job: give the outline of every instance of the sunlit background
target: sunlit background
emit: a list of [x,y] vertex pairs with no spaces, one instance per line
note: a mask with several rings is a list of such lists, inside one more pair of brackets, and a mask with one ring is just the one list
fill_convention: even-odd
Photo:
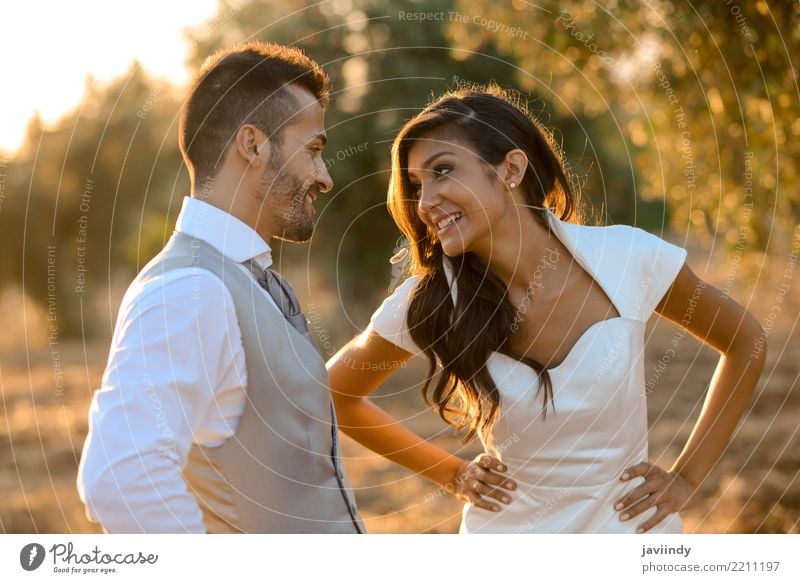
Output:
[[[177,148],[176,116],[189,78],[207,56],[221,47],[256,39],[299,45],[324,66],[333,79],[334,95],[326,119],[331,140],[325,153],[336,187],[318,202],[318,232],[310,246],[275,246],[279,266],[295,285],[307,310],[320,315],[315,333],[328,356],[361,329],[399,275],[388,262],[400,236],[385,209],[390,142],[399,127],[434,95],[464,84],[493,82],[517,90],[532,112],[556,133],[592,223],[638,225],[688,249],[691,268],[753,312],[769,333],[770,354],[763,382],[732,444],[703,487],[701,504],[685,514],[691,532],[800,532],[800,484],[798,290],[800,223],[800,5],[799,1],[650,2],[411,0],[219,0],[110,2],[7,2],[2,10],[0,120],[0,391],[0,532],[97,532],[84,516],[74,485],[91,392],[98,388],[121,295],[139,268],[163,246],[190,185]],[[368,528],[374,532],[454,532],[459,522],[459,504],[425,481],[347,441],[348,466]],[[697,416],[718,355],[687,336],[662,372],[649,399],[652,458],[668,465],[677,456]],[[476,454],[477,444],[461,447],[453,433],[425,408],[419,396],[420,362],[396,374],[374,398],[415,430],[464,457]],[[679,329],[665,321],[649,323],[646,374],[653,374]]]
[[3,76],[3,107],[0,111],[0,151],[13,151],[21,145],[28,121],[37,112],[45,124],[52,124],[67,112],[80,104],[87,84],[106,84],[121,75],[135,60],[153,76],[179,86],[185,84],[192,74],[187,61],[190,44],[184,33],[186,27],[202,25],[216,14],[216,0],[201,0],[170,2],[147,0],[132,2],[105,2],[101,0],[81,0],[77,2],[44,1],[8,4],[2,10],[3,33],[0,37],[0,54],[4,55]]

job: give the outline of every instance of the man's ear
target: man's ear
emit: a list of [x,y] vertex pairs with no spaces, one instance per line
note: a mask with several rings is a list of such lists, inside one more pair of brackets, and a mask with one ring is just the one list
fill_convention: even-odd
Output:
[[501,162],[498,169],[500,178],[510,189],[521,185],[527,169],[528,163],[527,155],[520,149],[514,149],[507,153],[503,162]]
[[261,130],[251,124],[243,124],[237,131],[234,144],[236,152],[247,164],[253,167],[259,167],[268,161],[271,152],[270,141]]

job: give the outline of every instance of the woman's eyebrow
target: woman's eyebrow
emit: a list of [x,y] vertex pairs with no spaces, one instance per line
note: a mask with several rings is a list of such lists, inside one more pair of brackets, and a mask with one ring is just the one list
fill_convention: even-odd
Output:
[[422,166],[423,169],[428,167],[434,160],[442,156],[449,154],[453,154],[453,152],[447,151],[443,151],[436,153],[431,156],[426,160],[425,161]]

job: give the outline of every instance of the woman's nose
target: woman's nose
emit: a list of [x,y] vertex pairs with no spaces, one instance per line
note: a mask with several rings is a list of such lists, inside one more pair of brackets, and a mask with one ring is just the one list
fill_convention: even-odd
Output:
[[433,188],[420,186],[418,193],[419,193],[418,205],[418,212],[427,213],[433,210],[441,202],[438,195]]

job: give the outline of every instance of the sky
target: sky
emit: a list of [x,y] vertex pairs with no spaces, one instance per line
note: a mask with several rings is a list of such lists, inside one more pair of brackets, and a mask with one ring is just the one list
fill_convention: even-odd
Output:
[[182,35],[182,29],[206,22],[216,14],[216,0],[36,0],[29,2],[8,2],[0,10],[0,52],[3,62],[0,79],[0,151],[12,152],[19,146],[29,119],[38,111],[46,125],[80,104],[88,74],[98,82],[107,82],[125,72],[133,60],[138,60],[149,73],[177,85],[186,84],[192,73],[184,64],[190,47]]

